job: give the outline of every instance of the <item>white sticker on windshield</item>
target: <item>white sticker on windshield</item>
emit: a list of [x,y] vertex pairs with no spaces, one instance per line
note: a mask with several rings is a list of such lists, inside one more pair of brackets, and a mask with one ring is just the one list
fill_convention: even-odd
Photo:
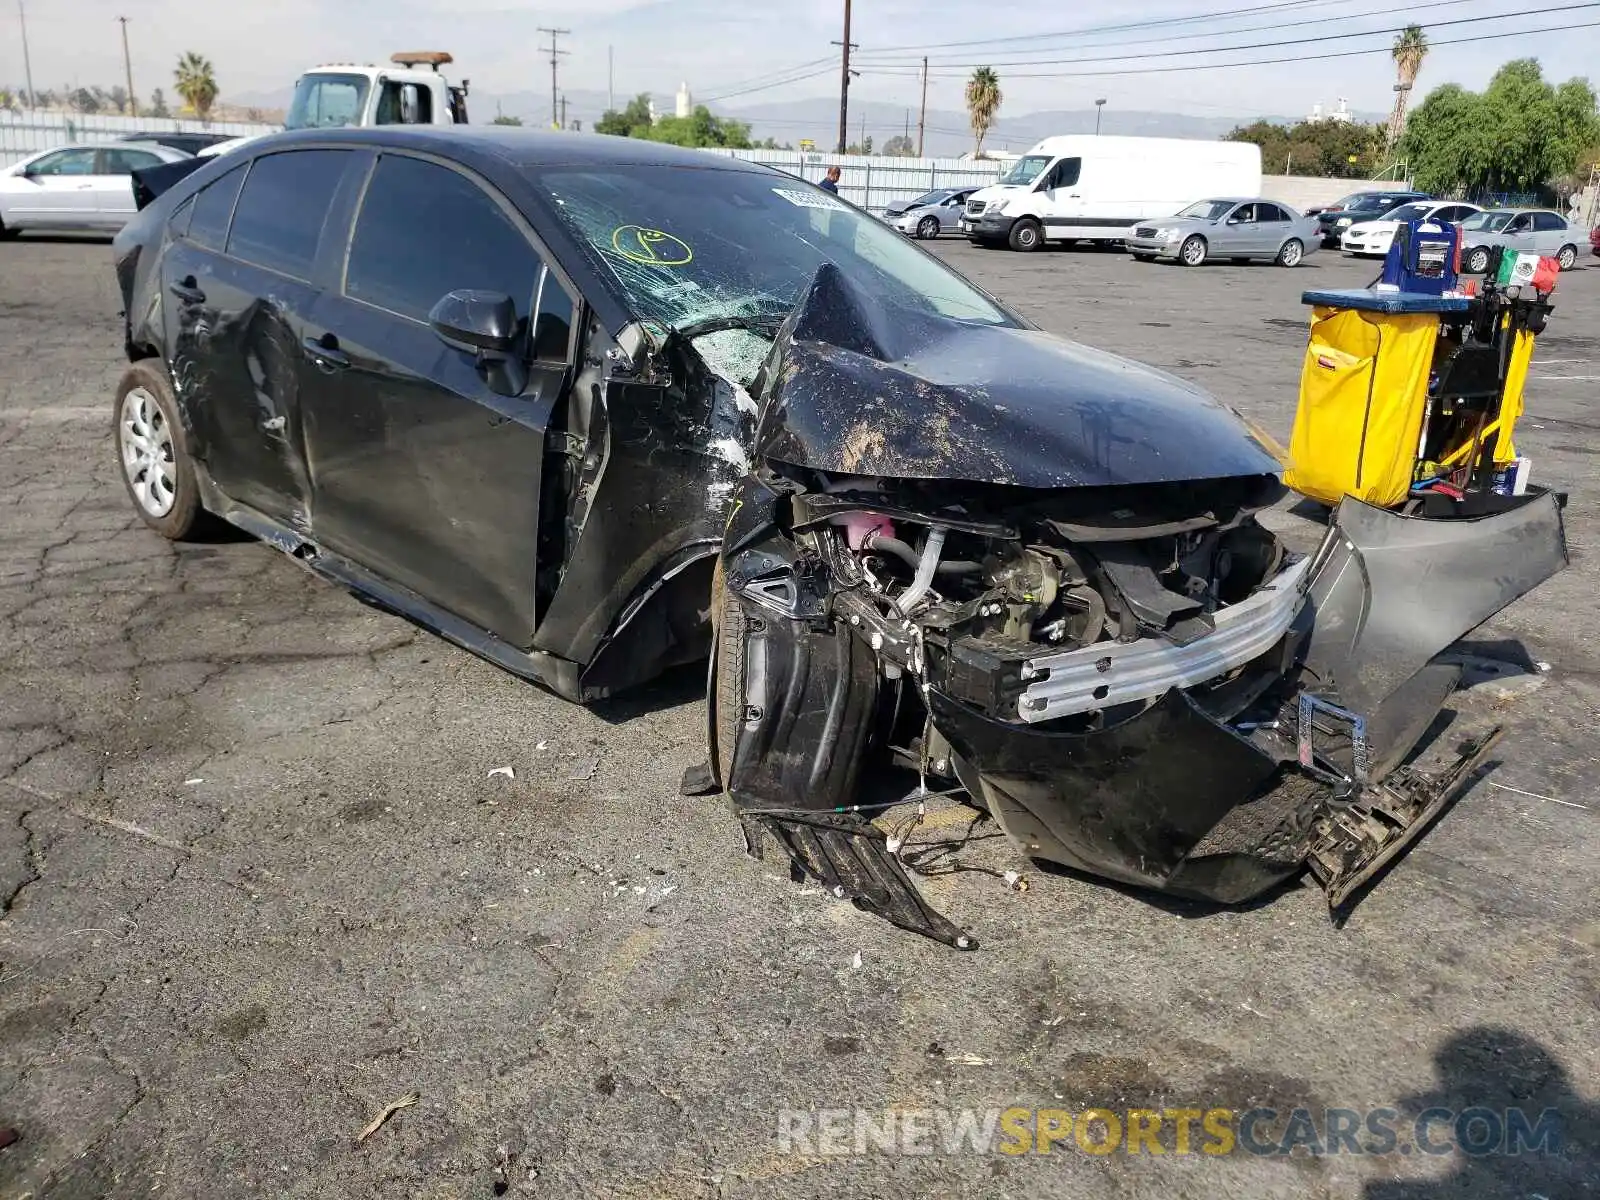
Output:
[[773,192],[798,207],[816,209],[848,211],[848,206],[841,202],[826,196],[799,190],[774,187]]

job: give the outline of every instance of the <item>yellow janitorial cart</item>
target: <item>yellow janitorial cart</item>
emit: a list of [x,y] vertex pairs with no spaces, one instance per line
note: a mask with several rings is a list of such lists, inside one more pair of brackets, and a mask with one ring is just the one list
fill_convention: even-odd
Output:
[[1534,285],[1545,281],[1553,291],[1553,274],[1525,272],[1521,283],[1499,283],[1493,268],[1480,293],[1471,295],[1412,292],[1377,288],[1305,292],[1302,299],[1313,311],[1285,482],[1300,494],[1334,507],[1347,495],[1377,506],[1429,517],[1470,517],[1504,508],[1504,497],[1525,495],[1530,461],[1516,453],[1513,429],[1523,410],[1523,392],[1534,343],[1552,308],[1548,292]]

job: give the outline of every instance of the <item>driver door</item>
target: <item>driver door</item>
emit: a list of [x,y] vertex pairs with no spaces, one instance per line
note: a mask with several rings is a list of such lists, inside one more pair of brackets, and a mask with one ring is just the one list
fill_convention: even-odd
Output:
[[17,223],[40,227],[82,227],[94,224],[97,204],[96,149],[84,147],[61,150],[37,160],[26,169],[9,209],[18,219]]
[[1262,253],[1262,237],[1257,219],[1257,204],[1245,203],[1236,207],[1223,222],[1222,235],[1216,247],[1217,256],[1242,256]]
[[1072,226],[1081,225],[1086,214],[1086,207],[1079,186],[1082,168],[1082,157],[1059,159],[1049,170],[1039,189],[1047,199],[1042,214],[1047,236],[1061,237],[1069,234]]

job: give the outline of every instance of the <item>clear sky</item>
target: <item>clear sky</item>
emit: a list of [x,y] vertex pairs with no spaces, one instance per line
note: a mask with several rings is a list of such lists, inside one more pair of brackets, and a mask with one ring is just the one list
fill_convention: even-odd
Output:
[[[1086,0],[1069,7],[1023,0],[855,0],[853,33],[863,74],[851,87],[854,98],[915,106],[922,53],[934,59],[929,107],[960,108],[962,81],[975,62],[991,62],[1000,75],[1007,114],[1088,107],[1101,96],[1113,106],[1215,115],[1304,112],[1345,95],[1356,110],[1385,111],[1392,100],[1393,68],[1384,53],[1306,61],[1302,56],[1384,47],[1391,37],[1335,37],[1419,21],[1436,43],[1472,36],[1488,40],[1437,47],[1424,66],[1418,94],[1448,80],[1479,88],[1503,60],[1537,55],[1550,79],[1585,74],[1600,80],[1600,4],[1553,0],[1438,0],[1385,7],[1381,0]],[[549,67],[538,26],[566,28],[560,78],[565,89],[607,90],[607,47],[614,48],[617,95],[651,90],[668,106],[679,81],[688,81],[698,100],[732,92],[720,108],[837,94],[838,70],[827,63],[841,34],[843,0],[562,0],[557,7],[521,0],[272,0],[254,5],[214,0],[25,0],[35,85],[114,84],[123,78],[118,14],[128,16],[136,88],[143,97],[159,85],[171,96],[172,66],[181,51],[193,49],[213,60],[223,96],[285,88],[304,67],[334,60],[383,61],[396,49],[447,49],[457,58],[453,77],[470,76],[475,91],[498,93],[549,88]],[[14,0],[0,2],[0,83],[21,84],[23,73]],[[1300,58],[1225,70],[1170,70],[1204,62]],[[1514,31],[1582,22],[1592,26],[1517,38]],[[1208,47],[1276,42],[1292,45],[1204,54]],[[791,75],[786,86],[743,91]],[[1204,13],[1254,11],[1195,19]]]

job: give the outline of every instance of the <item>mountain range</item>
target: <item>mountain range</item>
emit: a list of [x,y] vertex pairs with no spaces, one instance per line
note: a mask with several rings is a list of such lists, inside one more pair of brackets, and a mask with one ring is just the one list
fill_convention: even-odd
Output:
[[[837,99],[820,97],[762,104],[711,101],[707,105],[715,114],[749,123],[754,140],[774,139],[781,144],[811,139],[820,150],[832,150],[838,131]],[[1243,112],[1233,116],[1199,116],[1159,111],[1118,110],[1108,105],[1101,115],[1101,131],[1106,134],[1212,139],[1259,118],[1292,123],[1303,118]],[[1093,110],[1051,110],[998,118],[984,142],[988,149],[1022,151],[1050,134],[1094,133],[1097,113]],[[543,127],[550,123],[551,93],[535,89],[493,93],[473,89],[468,100],[473,122],[488,122],[498,115],[518,117],[530,126]],[[872,101],[852,103],[849,112],[849,142],[858,143],[865,132],[879,149],[891,137],[908,133],[916,143],[918,113],[903,106]],[[930,157],[956,156],[972,150],[974,141],[965,112],[931,108],[926,115],[924,151]],[[576,89],[565,92],[567,120],[590,130],[611,102],[605,91]],[[225,97],[230,106],[268,111],[286,109],[293,91],[286,88],[272,91],[244,93]],[[658,112],[673,113],[674,95],[656,95]],[[1355,113],[1356,119],[1370,122],[1384,119],[1382,114]],[[630,97],[618,91],[615,102],[620,108]]]

